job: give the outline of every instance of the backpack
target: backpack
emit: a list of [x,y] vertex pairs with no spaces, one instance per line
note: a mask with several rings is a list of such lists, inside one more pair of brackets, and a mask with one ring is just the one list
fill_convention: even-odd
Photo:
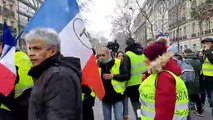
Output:
[[191,64],[187,61],[185,60],[180,60],[182,61],[178,61],[178,63],[180,66],[182,70],[181,78],[183,79],[185,83],[190,83],[195,81],[195,73],[194,69]]

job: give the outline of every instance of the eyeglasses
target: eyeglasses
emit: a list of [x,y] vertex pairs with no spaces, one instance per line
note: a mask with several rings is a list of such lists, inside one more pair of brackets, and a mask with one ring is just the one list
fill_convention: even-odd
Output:
[[104,57],[107,55],[103,54],[99,54],[96,56],[101,57],[101,56]]

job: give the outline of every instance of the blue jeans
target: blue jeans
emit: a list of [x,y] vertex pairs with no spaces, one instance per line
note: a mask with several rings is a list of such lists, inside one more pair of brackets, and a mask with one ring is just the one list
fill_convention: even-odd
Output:
[[112,120],[112,114],[111,116],[112,110],[112,106],[114,110],[115,120],[123,120],[123,105],[122,101],[117,101],[119,102],[112,103],[108,103],[102,102],[103,113],[104,119],[105,120]]

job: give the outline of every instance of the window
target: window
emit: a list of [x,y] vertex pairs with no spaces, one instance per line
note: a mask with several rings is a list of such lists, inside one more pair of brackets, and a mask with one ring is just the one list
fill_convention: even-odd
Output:
[[11,21],[11,26],[14,27],[14,21]]
[[196,48],[196,44],[193,44],[193,49],[195,52]]
[[184,33],[183,33],[185,37],[186,35],[186,25],[184,28]]
[[196,33],[195,32],[195,23],[193,23],[192,26],[192,34]]
[[7,18],[4,18],[4,21],[7,22]]
[[13,10],[13,4],[10,4],[10,10]]

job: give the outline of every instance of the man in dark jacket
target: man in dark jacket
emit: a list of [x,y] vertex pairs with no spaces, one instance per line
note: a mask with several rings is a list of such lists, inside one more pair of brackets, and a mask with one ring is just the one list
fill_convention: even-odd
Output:
[[81,92],[80,79],[81,81],[80,63],[79,59],[71,57],[63,57],[60,53],[60,39],[57,33],[53,29],[47,28],[40,28],[33,30],[28,33],[25,38],[28,50],[28,54],[32,62],[33,66],[28,74],[34,78],[34,86],[32,90],[30,98],[28,116],[28,120],[81,120],[82,112]]
[[213,105],[212,107],[213,101],[213,38],[206,38],[201,41],[201,42],[205,48],[203,52],[205,53],[203,53],[204,55],[204,63],[202,65],[202,70],[205,84],[206,90],[209,95],[210,108],[211,106],[212,108],[212,116],[213,114]]
[[204,116],[202,115],[203,111],[201,103],[201,99],[199,95],[199,90],[200,84],[199,86],[200,80],[200,74],[202,67],[202,65],[199,59],[196,55],[191,49],[185,49],[184,52],[184,57],[187,62],[193,67],[195,74],[195,78],[193,82],[192,80],[189,84],[188,82],[187,88],[188,86],[188,92],[190,101],[195,102],[196,104],[197,109],[197,113],[196,115],[200,116]]
[[125,50],[126,54],[124,57],[124,61],[126,61],[128,70],[131,74],[131,77],[129,81],[128,79],[126,92],[128,97],[130,98],[134,113],[135,113],[136,120],[139,120],[140,118],[141,117],[137,115],[137,111],[140,111],[140,105],[141,107],[139,100],[139,93],[138,89],[141,83],[142,79],[142,73],[146,71],[146,68],[144,62],[145,58],[143,54],[143,49],[141,45],[137,43],[131,38],[129,38],[126,42],[127,46]]
[[100,68],[101,76],[105,90],[105,95],[102,100],[102,101],[104,120],[111,120],[111,115],[112,107],[113,107],[115,115],[115,119],[118,120],[123,120],[123,105],[122,101],[124,98],[124,94],[126,83],[126,81],[130,78],[130,74],[127,69],[125,63],[123,62],[119,59],[113,58],[109,49],[105,47],[98,49],[98,61],[100,62],[99,66]]

